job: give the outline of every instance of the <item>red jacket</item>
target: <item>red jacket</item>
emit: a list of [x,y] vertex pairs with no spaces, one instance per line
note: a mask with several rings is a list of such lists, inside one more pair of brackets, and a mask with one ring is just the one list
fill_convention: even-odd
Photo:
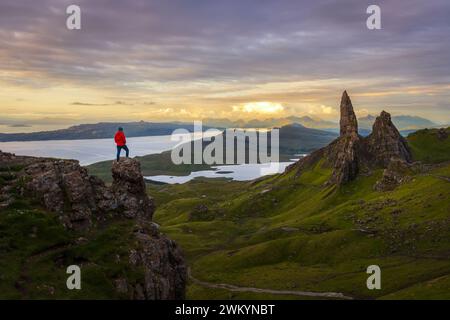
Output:
[[114,138],[115,142],[117,145],[118,146],[122,146],[126,145],[126,139],[125,134],[121,131],[117,131]]

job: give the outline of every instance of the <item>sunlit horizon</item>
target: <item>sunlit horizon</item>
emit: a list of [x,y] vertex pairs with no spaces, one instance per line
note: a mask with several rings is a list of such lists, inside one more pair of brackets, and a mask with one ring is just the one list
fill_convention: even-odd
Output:
[[381,1],[383,30],[369,31],[365,25],[367,3],[363,1],[351,0],[338,3],[285,0],[262,3],[258,1],[194,2],[189,1],[153,2],[132,1],[107,3],[79,0],[83,21],[81,30],[68,30],[64,25],[67,1],[43,0],[32,2],[5,0],[0,3],[0,114],[0,132],[27,132],[59,129],[83,123],[145,121],[150,122],[191,121],[207,119],[245,120],[309,116],[337,123],[340,97],[343,90],[348,90],[358,116],[377,115],[384,109],[394,115],[419,116],[441,125],[450,124],[450,43],[441,40],[450,33],[450,23],[445,14],[450,5],[445,1]]

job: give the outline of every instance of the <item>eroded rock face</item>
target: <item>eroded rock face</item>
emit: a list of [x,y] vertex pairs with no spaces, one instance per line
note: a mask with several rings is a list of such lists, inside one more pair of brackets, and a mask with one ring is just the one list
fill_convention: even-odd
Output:
[[354,111],[351,100],[346,91],[344,91],[341,99],[340,110],[340,116],[341,114],[340,123],[340,137],[347,136],[358,136],[358,127],[357,118]]
[[[358,125],[351,101],[345,90],[341,99],[340,112],[341,110],[340,131],[340,136],[329,145],[311,154],[288,168],[288,171],[297,168],[299,176],[303,169],[320,160],[324,159],[329,167],[333,167],[333,172],[328,184],[333,184],[340,185],[353,180],[363,171],[365,172],[377,167],[387,168],[392,161],[402,161],[409,164],[412,160],[412,156],[406,141],[400,134],[391,120],[390,114],[384,111],[377,117],[373,127],[373,132],[366,138],[361,137],[358,133]],[[391,171],[386,171],[386,182],[391,178],[398,181],[398,175],[394,179]]]
[[103,212],[116,208],[116,202],[111,193],[104,184],[89,176],[86,169],[79,166],[78,161],[62,160],[40,159],[26,166],[24,170],[24,193],[29,195],[39,200],[49,210],[58,213],[62,222],[67,228],[74,229],[87,229],[92,225],[93,219],[101,219]]
[[[158,225],[151,221],[154,208],[153,201],[146,193],[146,189],[138,161],[133,159],[125,159],[113,164],[112,172],[114,181],[110,188],[105,185],[103,181],[93,176],[89,176],[87,170],[79,165],[77,161],[16,156],[12,154],[0,152],[0,167],[7,167],[18,166],[17,176],[13,182],[16,188],[20,186],[22,196],[33,197],[49,210],[58,214],[63,225],[69,230],[75,230],[79,232],[90,231],[96,228],[98,222],[108,223],[108,219],[124,217],[136,221],[135,230],[127,245],[132,248],[129,254],[129,264],[132,269],[145,271],[143,278],[130,280],[125,278],[112,280],[118,292],[124,294],[132,299],[184,299],[187,271],[182,252],[175,242],[158,232]],[[13,185],[1,186],[2,195]],[[2,198],[0,204],[4,205],[7,201]]]
[[358,127],[357,120],[351,100],[346,91],[344,91],[341,99],[340,110],[341,114],[340,123],[340,137],[337,139],[327,147],[325,153],[326,157],[333,168],[333,172],[329,183],[341,184],[346,183],[354,179],[357,175],[359,171],[360,154],[361,144],[361,138],[358,134]]
[[129,218],[137,218],[151,221],[154,209],[153,200],[147,195],[145,185],[138,161],[133,159],[123,159],[119,162],[114,162],[112,169],[113,181],[112,187],[108,188],[103,181],[96,177],[88,175],[87,170],[79,165],[78,161],[68,160],[59,160],[40,158],[34,158],[36,161],[30,161],[30,157],[15,157],[15,160],[23,158],[25,166],[23,174],[24,188],[23,193],[39,200],[48,210],[58,213],[63,224],[69,229],[86,230],[96,221],[104,220],[106,214],[113,212]]
[[176,243],[160,234],[157,225],[153,223],[143,223],[138,225],[135,231],[135,237],[138,243],[139,250],[133,250],[130,254],[129,258],[131,266],[145,268],[145,276],[142,282],[128,287],[127,293],[131,295],[136,299],[148,299],[152,300],[157,299],[185,299],[185,286],[187,274],[187,268],[184,262],[183,256],[179,248]]
[[147,195],[144,179],[141,173],[140,164],[137,160],[131,159],[122,159],[118,162],[114,161],[112,168],[113,183],[112,184],[112,190],[123,215],[129,218],[137,218],[151,220],[154,210],[153,200]]
[[384,111],[382,111],[375,121],[372,132],[366,139],[367,150],[372,154],[375,162],[381,166],[387,167],[392,159],[399,159],[409,163],[412,159],[411,153],[406,140],[401,135],[393,123],[392,123],[390,114]]
[[354,179],[359,172],[359,160],[360,139],[358,136],[348,135],[335,140],[329,147],[326,152],[326,156],[328,160],[333,167],[333,171],[332,176],[329,182],[331,183],[340,184],[346,183]]

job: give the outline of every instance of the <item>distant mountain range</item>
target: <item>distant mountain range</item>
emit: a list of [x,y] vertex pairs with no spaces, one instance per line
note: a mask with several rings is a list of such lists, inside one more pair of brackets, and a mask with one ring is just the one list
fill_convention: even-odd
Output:
[[296,116],[289,116],[291,117],[279,118],[271,118],[263,120],[259,120],[255,119],[246,121],[244,120],[239,120],[233,121],[225,118],[219,119],[204,119],[203,122],[206,126],[221,128],[266,128],[281,127],[287,125],[296,123],[308,128],[323,129],[329,129],[338,127],[337,123],[307,116],[298,117]]
[[[123,127],[127,137],[156,136],[161,135],[170,135],[174,130],[183,128],[191,132],[193,131],[193,123],[171,122],[173,123],[156,123],[140,121],[138,122],[130,122],[126,123],[112,122],[105,122],[93,124],[83,124],[70,127],[66,129],[28,133],[14,133],[8,134],[0,133],[0,142],[13,141],[28,141],[51,140],[64,140],[87,139],[96,139],[109,138],[113,137],[119,126]],[[206,126],[204,129],[208,129]]]
[[[211,127],[226,128],[234,127],[239,128],[262,128],[281,127],[290,124],[296,123],[308,128],[321,129],[337,132],[339,127],[339,123],[325,120],[316,117],[304,116],[300,117],[294,116],[282,118],[272,118],[264,120],[252,120],[246,121],[242,120],[232,121],[228,119],[206,119],[202,122]],[[399,130],[404,131],[416,130],[426,128],[433,128],[439,125],[427,119],[418,116],[400,115],[391,117],[393,122]],[[358,119],[359,126],[362,130],[362,134],[368,133],[372,130],[372,126],[375,120],[375,116],[369,115]]]
[[[63,129],[51,131],[44,131],[28,133],[0,133],[0,142],[15,141],[61,140],[90,139],[111,138],[119,126],[123,127],[128,137],[133,137],[163,135],[169,135],[176,129],[184,128],[191,132],[193,131],[193,122],[173,122],[161,123],[140,121],[136,122],[121,123],[117,122],[104,122],[93,124],[82,124]],[[283,118],[273,118],[262,120],[232,120],[224,118],[220,119],[203,119],[203,129],[216,128],[220,129],[231,128],[268,128],[281,127],[293,124],[299,124],[306,128],[326,130],[335,133],[339,131],[339,124],[336,122],[329,121],[314,117],[306,116],[299,117],[295,116],[291,116]],[[437,124],[427,119],[415,116],[403,115],[391,117],[393,122],[404,136],[419,129],[439,127]],[[371,131],[375,117],[370,115],[358,119],[361,135],[368,135]]]
[[[432,128],[438,126],[437,124],[427,119],[420,117],[416,116],[402,115],[397,116],[392,116],[392,120],[398,129],[403,131],[410,130],[415,130],[427,128]],[[365,116],[367,117],[358,118],[359,127],[363,129],[371,130],[376,117],[372,115]]]

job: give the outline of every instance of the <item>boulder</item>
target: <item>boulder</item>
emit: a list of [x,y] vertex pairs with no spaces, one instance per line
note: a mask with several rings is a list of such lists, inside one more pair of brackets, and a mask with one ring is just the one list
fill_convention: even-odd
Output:
[[412,170],[411,165],[405,161],[400,159],[392,159],[389,164],[387,168],[383,172],[383,174],[380,180],[378,180],[374,186],[374,189],[378,191],[390,191],[394,189],[399,185],[403,183],[407,182],[411,180],[411,176]]

